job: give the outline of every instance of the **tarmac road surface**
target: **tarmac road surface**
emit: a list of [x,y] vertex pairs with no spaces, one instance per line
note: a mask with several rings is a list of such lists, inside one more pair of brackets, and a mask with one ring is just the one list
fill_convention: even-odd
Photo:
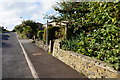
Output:
[[19,44],[15,33],[13,32],[9,32],[7,33],[3,33],[2,36],[2,46],[1,45],[0,48],[2,47],[2,74],[2,78],[33,78],[29,68],[26,61],[22,50]]

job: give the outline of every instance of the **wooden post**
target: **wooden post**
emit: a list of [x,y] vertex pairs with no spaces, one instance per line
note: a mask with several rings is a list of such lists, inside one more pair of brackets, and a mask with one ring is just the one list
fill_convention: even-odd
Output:
[[65,39],[67,39],[67,35],[68,23],[66,23],[65,30]]
[[48,46],[48,21],[47,19],[46,30],[46,46]]

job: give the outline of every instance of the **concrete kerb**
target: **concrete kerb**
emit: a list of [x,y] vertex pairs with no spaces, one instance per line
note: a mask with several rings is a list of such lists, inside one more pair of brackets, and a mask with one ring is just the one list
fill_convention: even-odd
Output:
[[29,67],[33,77],[34,78],[38,80],[40,80],[40,79],[37,72],[36,71],[28,55],[27,54],[27,53],[24,48],[19,39],[17,34],[16,32],[16,36],[19,43],[23,51],[24,55]]

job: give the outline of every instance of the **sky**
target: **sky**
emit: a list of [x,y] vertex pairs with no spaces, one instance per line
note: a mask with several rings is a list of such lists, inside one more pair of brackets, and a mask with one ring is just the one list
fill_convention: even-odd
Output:
[[[8,30],[13,30],[16,25],[20,24],[22,20],[34,20],[35,22],[39,22],[45,24],[46,22],[46,20],[42,18],[46,15],[44,14],[53,15],[57,14],[52,7],[52,6],[56,4],[56,2],[65,1],[67,1],[67,0],[4,0],[0,0],[0,26],[4,26],[5,29],[7,27]],[[69,1],[73,1],[72,0],[68,0]],[[77,0],[73,0],[74,1],[75,1]],[[20,18],[21,17],[23,18]]]
[[[56,10],[55,12],[54,9],[51,7],[57,3],[55,2],[61,1],[59,0],[0,0],[0,26],[4,26],[5,29],[7,27],[8,30],[12,30],[16,24],[17,25],[20,24],[22,20],[34,20],[35,22],[46,23],[46,20],[42,18],[46,15],[44,14],[53,15],[57,14]],[[21,17],[23,18],[20,18]]]

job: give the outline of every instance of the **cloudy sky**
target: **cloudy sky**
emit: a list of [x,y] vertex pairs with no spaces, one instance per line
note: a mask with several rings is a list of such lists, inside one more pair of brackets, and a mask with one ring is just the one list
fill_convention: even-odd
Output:
[[[15,25],[20,24],[23,19],[26,20],[33,20],[37,22],[45,23],[46,21],[44,18],[43,20],[44,14],[49,14],[49,15],[53,14],[57,14],[56,13],[52,7],[55,3],[56,5],[56,1],[61,1],[59,0],[19,0],[21,1],[17,0],[1,0],[0,3],[0,26],[5,26],[5,29],[7,26],[7,29],[11,30],[13,29]],[[24,17],[22,18],[19,17]]]

